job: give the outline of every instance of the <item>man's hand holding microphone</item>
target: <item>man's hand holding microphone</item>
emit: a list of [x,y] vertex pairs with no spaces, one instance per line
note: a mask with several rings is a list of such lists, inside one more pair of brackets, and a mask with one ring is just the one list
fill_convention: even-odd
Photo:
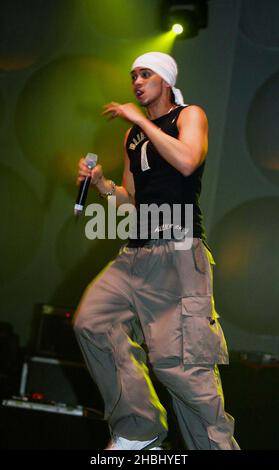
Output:
[[96,186],[101,196],[105,198],[114,194],[116,187],[115,183],[112,181],[108,181],[104,178],[103,173],[102,166],[96,162],[98,158],[96,154],[88,153],[85,158],[81,158],[78,165],[78,170],[77,185],[79,185],[79,190],[77,199],[74,207],[74,211],[75,215],[81,214],[84,208],[89,187],[92,185]]
[[[89,152],[85,158],[81,158],[78,165],[78,172],[77,183],[79,186],[79,191],[74,210],[76,215],[81,214],[84,208],[87,194],[90,185],[94,185],[97,189],[102,197],[107,197],[113,195],[117,192],[118,203],[124,202],[130,202],[133,200],[133,196],[122,186],[116,186],[114,182],[105,178],[103,174],[103,170],[101,165],[97,163],[98,156]],[[133,103],[129,103],[122,105],[116,102],[112,102],[104,106],[105,109],[102,115],[107,115],[110,119],[112,118],[119,117],[133,124],[142,122],[146,118],[143,113]]]

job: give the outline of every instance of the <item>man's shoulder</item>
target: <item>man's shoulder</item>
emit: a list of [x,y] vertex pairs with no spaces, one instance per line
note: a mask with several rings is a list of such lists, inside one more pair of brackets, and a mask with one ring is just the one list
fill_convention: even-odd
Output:
[[129,127],[125,133],[124,140],[124,145],[126,144],[132,129],[133,129],[133,127],[130,127],[130,129]]
[[181,115],[183,112],[183,114],[187,113],[187,114],[191,113],[192,114],[196,114],[205,115],[206,117],[206,112],[204,108],[200,105],[194,104],[186,104],[181,111]]
[[178,124],[183,122],[187,123],[188,120],[198,120],[202,122],[207,122],[207,116],[205,111],[203,107],[199,105],[193,104],[189,104],[184,107],[181,111],[179,115],[178,122]]

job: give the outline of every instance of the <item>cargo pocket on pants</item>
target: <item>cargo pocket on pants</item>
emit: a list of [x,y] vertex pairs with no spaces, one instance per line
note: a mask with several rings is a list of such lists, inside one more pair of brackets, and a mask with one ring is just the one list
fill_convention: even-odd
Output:
[[220,351],[221,345],[220,330],[217,319],[218,315],[213,308],[211,295],[207,295],[205,296],[191,296],[182,298],[182,319],[183,341],[183,358],[184,364],[211,364],[218,363],[220,358]]

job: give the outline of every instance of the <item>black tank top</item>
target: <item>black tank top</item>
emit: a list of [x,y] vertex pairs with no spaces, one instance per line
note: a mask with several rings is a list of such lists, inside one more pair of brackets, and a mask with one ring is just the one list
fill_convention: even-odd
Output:
[[[130,162],[130,170],[133,174],[135,186],[135,203],[137,211],[137,224],[138,228],[137,235],[139,239],[139,226],[140,222],[139,209],[141,204],[150,204],[154,203],[159,206],[166,203],[172,208],[173,204],[193,204],[193,237],[201,238],[207,246],[202,214],[199,203],[199,198],[201,190],[201,182],[205,164],[205,160],[190,176],[184,176],[164,159],[145,135],[139,126],[134,125],[130,131],[127,141],[126,147]],[[157,126],[165,133],[175,138],[178,138],[177,118],[185,106],[178,106],[173,110],[166,114],[152,121]],[[147,239],[156,238],[149,228]],[[183,216],[184,212],[182,209],[181,226],[183,227],[184,220]],[[159,234],[159,238],[163,236],[163,229]]]

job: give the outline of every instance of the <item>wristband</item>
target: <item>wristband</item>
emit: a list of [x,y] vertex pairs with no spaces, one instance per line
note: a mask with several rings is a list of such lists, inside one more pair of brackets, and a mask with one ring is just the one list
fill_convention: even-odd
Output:
[[111,179],[110,182],[112,188],[111,190],[106,192],[107,193],[99,193],[102,198],[106,198],[113,195],[115,193],[116,187],[116,185]]

